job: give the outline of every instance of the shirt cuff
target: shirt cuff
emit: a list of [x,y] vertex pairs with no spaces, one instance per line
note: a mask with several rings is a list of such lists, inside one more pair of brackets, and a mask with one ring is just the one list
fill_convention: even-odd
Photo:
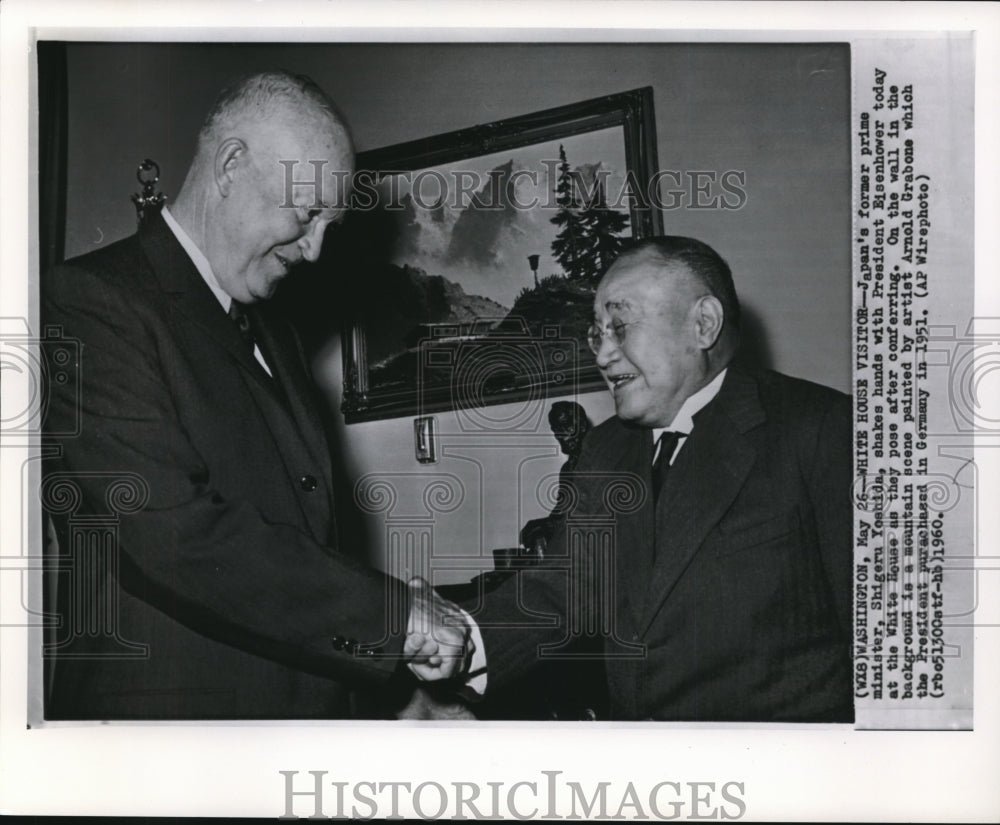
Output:
[[486,655],[481,630],[468,612],[459,607],[461,613],[468,625],[474,647],[470,668],[463,686],[463,693],[470,691],[480,698],[484,695],[487,687],[487,668]]

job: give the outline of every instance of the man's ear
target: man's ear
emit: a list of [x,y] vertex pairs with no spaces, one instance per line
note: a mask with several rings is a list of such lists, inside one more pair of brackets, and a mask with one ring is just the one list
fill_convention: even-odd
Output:
[[703,350],[711,349],[718,340],[723,328],[725,315],[721,302],[715,297],[710,295],[699,298],[695,310],[695,327],[698,345]]
[[219,145],[216,153],[213,172],[216,184],[222,197],[228,197],[232,186],[235,175],[240,165],[244,162],[247,150],[246,144],[240,138],[228,138]]

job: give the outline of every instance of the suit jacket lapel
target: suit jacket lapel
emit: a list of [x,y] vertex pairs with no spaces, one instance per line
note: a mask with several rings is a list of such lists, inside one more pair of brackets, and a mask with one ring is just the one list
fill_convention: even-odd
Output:
[[[615,606],[620,615],[627,612],[637,627],[642,614],[642,603],[651,572],[654,519],[652,506],[648,494],[651,473],[652,445],[649,430],[619,425],[597,449],[592,460],[588,465],[600,471],[593,479],[593,496],[598,499],[591,506],[595,512],[607,512],[613,517],[614,529],[613,549],[615,577]],[[618,511],[611,510],[608,505],[613,496],[607,496],[608,486],[620,481],[626,475],[639,478],[643,486],[639,493],[645,500],[638,508],[624,507]],[[586,471],[580,466],[581,481],[587,481]]]
[[140,241],[162,291],[171,296],[172,306],[193,322],[219,346],[228,352],[233,359],[265,386],[268,378],[247,348],[235,325],[230,321],[189,257],[161,217],[157,215],[140,233]]
[[[304,370],[296,353],[292,332],[276,334],[270,322],[259,323],[260,344],[271,351],[267,354],[275,360],[269,363],[277,377],[273,378],[263,369],[179,242],[161,217],[157,215],[140,233],[140,241],[162,292],[169,296],[171,311],[175,310],[201,330],[214,344],[227,352],[247,377],[249,391],[279,444],[286,469],[293,483],[297,483],[303,468],[319,466],[321,472],[316,481],[326,484],[325,501],[332,500],[332,476],[326,438],[315,415],[306,412],[301,387],[307,377],[298,375]],[[318,510],[303,509],[319,540],[327,541],[327,528]],[[275,381],[280,381],[288,400],[286,404]],[[261,321],[262,315],[255,311],[255,318]]]
[[617,557],[623,569],[618,579],[629,586],[625,590],[637,627],[641,625],[650,578],[653,572],[655,528],[655,514],[652,492],[653,441],[651,432],[644,428],[629,430],[630,442],[628,451],[624,451],[623,459],[636,475],[642,478],[645,501],[636,512],[619,516]]
[[656,509],[656,557],[647,595],[642,630],[646,631],[711,530],[722,518],[743,486],[755,460],[756,452],[744,434],[760,424],[765,416],[759,401],[756,382],[737,368],[731,367],[717,397],[695,417],[695,425],[669,472]]
[[315,395],[316,390],[308,373],[304,355],[289,324],[281,319],[274,318],[266,306],[253,306],[248,308],[255,319],[260,346],[273,369],[274,379],[281,387],[290,412],[299,430],[301,437],[314,461],[319,464],[328,492],[333,490],[331,459],[326,448],[327,442],[325,429],[316,405],[307,401]]

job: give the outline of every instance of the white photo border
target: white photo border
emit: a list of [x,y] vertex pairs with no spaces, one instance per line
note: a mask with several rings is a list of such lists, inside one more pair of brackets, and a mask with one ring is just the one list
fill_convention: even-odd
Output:
[[[984,627],[976,632],[975,731],[862,732],[846,726],[744,725],[564,725],[557,729],[536,723],[434,724],[432,736],[426,723],[127,724],[30,728],[26,664],[31,641],[25,628],[0,621],[0,811],[23,814],[279,816],[284,810],[284,779],[278,771],[327,771],[325,781],[498,783],[545,782],[544,771],[557,771],[589,788],[602,782],[648,788],[662,782],[743,782],[747,819],[960,821],[997,819],[996,781],[1000,766],[996,744],[1000,727],[1000,627]],[[427,3],[233,2],[195,3],[35,2],[6,1],[0,9],[3,117],[0,216],[0,294],[3,317],[38,317],[31,279],[16,275],[37,268],[36,191],[30,169],[29,136],[35,124],[31,45],[36,38],[214,41],[473,40],[851,42],[853,48],[878,49],[878,39],[895,35],[930,37],[947,30],[976,32],[976,315],[1000,316],[1000,288],[996,280],[999,175],[993,148],[1000,144],[996,83],[1000,78],[1000,21],[996,7],[985,4],[595,3]],[[22,450],[4,444],[0,503],[1,559],[18,556],[24,528],[37,537],[41,527],[21,511]],[[995,547],[1000,531],[997,458],[989,449],[979,452],[979,548]],[[984,568],[978,600],[985,611],[997,611],[1000,571]],[[19,604],[21,575],[7,567],[0,571],[0,603]],[[983,406],[999,409],[995,382],[984,386]]]

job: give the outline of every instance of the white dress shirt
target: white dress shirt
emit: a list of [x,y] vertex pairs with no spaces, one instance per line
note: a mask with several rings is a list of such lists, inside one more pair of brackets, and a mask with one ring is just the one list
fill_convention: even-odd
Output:
[[652,436],[655,447],[653,462],[655,464],[659,451],[659,438],[666,430],[681,433],[673,454],[667,462],[672,465],[694,426],[693,417],[710,402],[714,399],[720,390],[728,369],[723,369],[714,379],[701,389],[686,399],[670,424],[666,427],[652,429]]

